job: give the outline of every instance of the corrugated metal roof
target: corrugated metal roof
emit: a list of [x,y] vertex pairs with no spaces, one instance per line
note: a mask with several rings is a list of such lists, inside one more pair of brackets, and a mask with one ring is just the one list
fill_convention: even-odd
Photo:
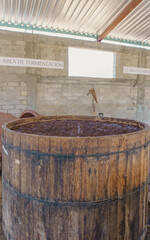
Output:
[[[80,34],[97,37],[97,35],[101,34],[106,28],[122,11],[132,0],[112,0],[114,1],[106,0],[0,0],[0,21],[1,25],[13,26],[25,28],[42,29],[40,30],[47,29],[47,31],[57,31],[65,33]],[[144,0],[107,36],[113,38],[125,39],[135,41],[140,41],[146,44],[150,44],[150,0]]]
[[108,36],[117,38],[126,39],[132,41],[139,41],[146,42],[150,44],[150,0],[144,0],[122,21]]

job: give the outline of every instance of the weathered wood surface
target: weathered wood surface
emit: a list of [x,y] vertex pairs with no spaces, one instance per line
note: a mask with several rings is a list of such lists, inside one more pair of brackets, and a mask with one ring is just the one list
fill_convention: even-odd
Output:
[[2,177],[0,174],[0,240],[6,240],[6,239],[3,232],[2,225]]
[[[6,238],[4,236],[2,228],[2,210],[1,212],[2,208],[1,210],[2,206],[2,191],[1,193],[2,189],[2,178],[0,175],[0,239],[2,240],[6,240]],[[144,235],[143,234],[143,239],[140,240],[150,240],[150,225],[147,229],[146,239]],[[149,206],[148,215],[150,221],[150,205],[149,203]]]
[[3,124],[10,121],[18,119],[16,117],[10,114],[6,113],[0,112],[0,174],[2,170],[2,145],[1,138],[2,128],[2,124]]
[[0,157],[0,176],[2,172],[2,157]]
[[[2,178],[0,175],[0,239],[2,240],[6,240],[6,238],[4,236],[2,228],[2,210],[1,212],[2,204],[2,191],[1,193],[2,189]],[[143,234],[143,239],[140,240],[150,240],[150,225],[147,230],[146,239],[144,235]],[[150,219],[150,203],[149,206],[149,212],[148,210],[149,217],[149,221]],[[32,212],[31,213],[32,215]]]
[[[147,197],[148,189],[147,182],[149,171],[149,149],[148,145],[150,137],[150,129],[146,124],[144,129],[134,133],[115,136],[97,137],[85,137],[81,138],[71,137],[46,137],[37,135],[25,134],[9,130],[11,123],[3,127],[3,214],[4,230],[7,240],[23,240],[27,239],[34,240],[75,240],[79,239],[96,240],[115,240],[128,240],[143,239],[146,230],[147,214]],[[55,118],[54,117],[30,119],[32,122]],[[29,119],[20,120],[20,124],[25,124]],[[72,119],[85,119],[82,117],[72,117]],[[91,118],[96,120],[103,121],[99,118]]]

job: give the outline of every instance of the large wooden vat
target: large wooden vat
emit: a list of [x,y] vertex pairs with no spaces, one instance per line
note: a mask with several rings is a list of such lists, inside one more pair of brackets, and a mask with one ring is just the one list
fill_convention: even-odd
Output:
[[[135,240],[144,239],[146,231],[147,213],[147,195],[148,191],[147,182],[149,171],[149,149],[150,129],[147,125],[129,120],[114,119],[106,118],[101,119],[97,117],[62,116],[60,117],[43,117],[18,120],[4,125],[2,138],[3,142],[3,227],[7,240],[84,240],[107,240]],[[103,125],[98,131],[96,127]],[[98,134],[107,136],[96,136]]]

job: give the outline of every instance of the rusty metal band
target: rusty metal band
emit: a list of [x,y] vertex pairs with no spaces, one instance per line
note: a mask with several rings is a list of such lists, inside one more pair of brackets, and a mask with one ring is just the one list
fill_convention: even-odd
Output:
[[61,206],[59,207],[66,206],[70,206],[87,207],[97,207],[104,204],[108,204],[111,202],[117,202],[129,197],[145,188],[148,183],[148,179],[140,188],[134,190],[130,193],[125,194],[121,196],[117,196],[113,198],[106,199],[97,201],[96,202],[92,201],[91,202],[89,201],[76,202],[74,201],[62,201],[46,200],[38,198],[33,197],[30,195],[24,194],[15,190],[14,188],[7,184],[7,182],[4,178],[4,175],[3,177],[3,186],[11,192],[16,195],[26,199],[30,201],[35,201],[39,202],[43,204],[46,204],[54,206]]
[[85,155],[87,154],[82,155],[68,154],[57,154],[44,153],[37,150],[24,149],[17,146],[11,145],[13,144],[7,143],[2,137],[2,142],[5,147],[9,150],[16,149],[17,151],[21,151],[27,154],[28,155],[32,155],[30,154],[36,155],[42,157],[46,156],[49,157],[58,157],[63,158],[61,157],[68,158],[76,158],[80,157],[84,158],[89,157],[101,157],[113,155],[118,155],[123,153],[127,153],[131,151],[135,151],[141,149],[141,148],[145,148],[149,145],[150,141],[149,141],[146,143],[137,147],[131,148],[126,149],[121,151],[111,152],[105,153],[93,154]]

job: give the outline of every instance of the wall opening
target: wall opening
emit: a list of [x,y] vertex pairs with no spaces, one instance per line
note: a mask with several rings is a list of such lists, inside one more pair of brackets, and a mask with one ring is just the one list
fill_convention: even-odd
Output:
[[114,78],[115,76],[115,53],[106,51],[95,50],[78,48],[73,48],[69,47],[68,50],[68,75],[71,76],[91,77],[98,78]]

